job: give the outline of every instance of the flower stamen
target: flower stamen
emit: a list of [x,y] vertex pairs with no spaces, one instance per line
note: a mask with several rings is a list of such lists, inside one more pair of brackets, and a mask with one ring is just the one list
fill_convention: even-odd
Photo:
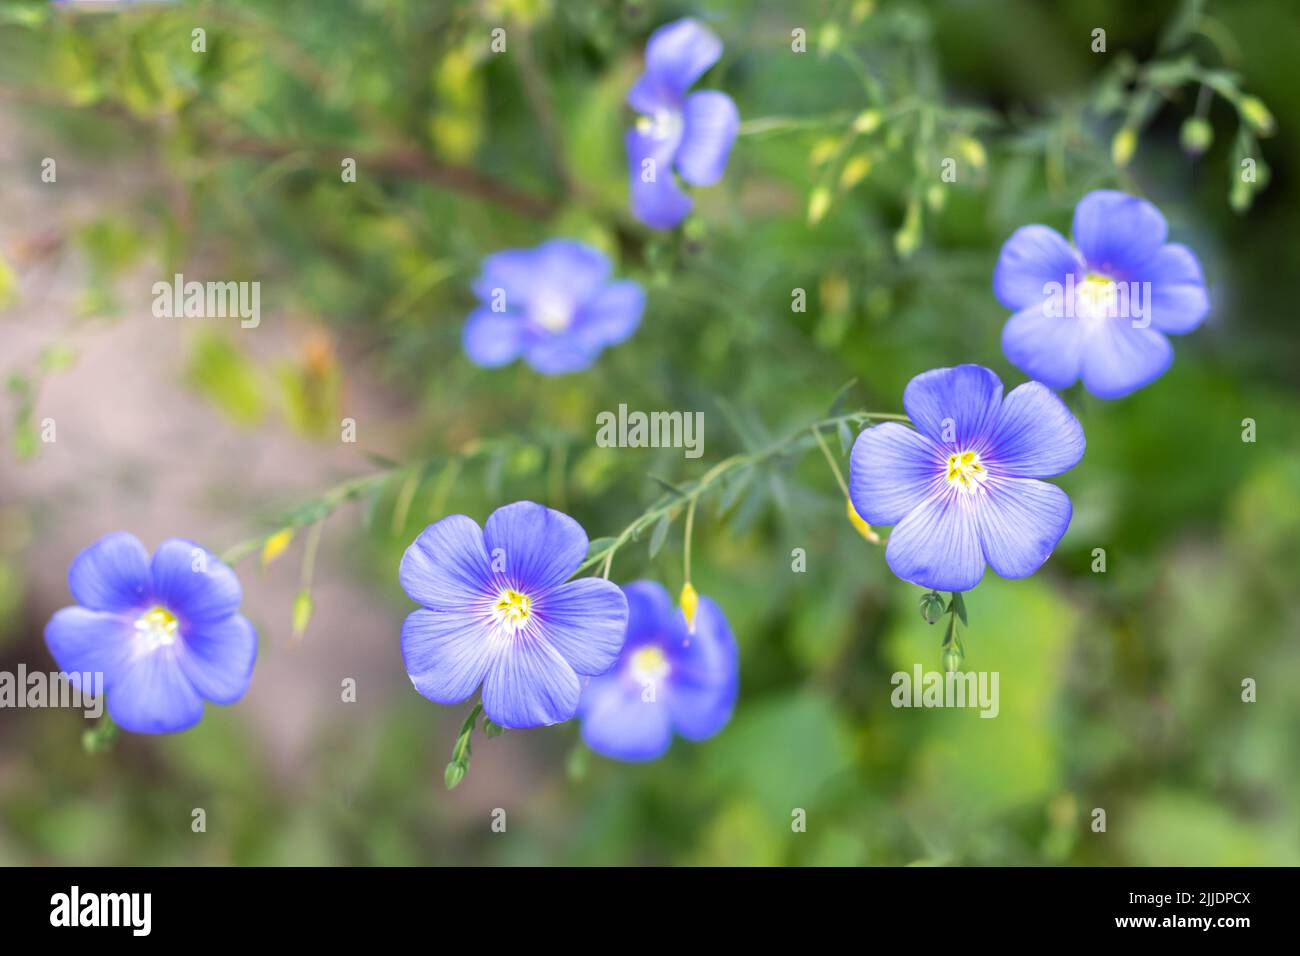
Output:
[[634,652],[631,658],[631,669],[635,678],[642,681],[649,680],[658,680],[663,678],[668,674],[670,667],[668,660],[660,646],[656,644],[649,644]]
[[161,605],[156,605],[136,619],[134,623],[136,634],[137,649],[139,653],[150,653],[161,647],[169,646],[175,642],[178,636],[178,621],[175,615]]
[[977,452],[968,450],[950,455],[947,460],[946,478],[949,483],[956,486],[963,492],[972,492],[976,490],[977,485],[987,477],[987,473]]
[[1102,273],[1089,272],[1076,288],[1075,295],[1075,313],[1078,318],[1087,319],[1116,317],[1117,287],[1115,281]]
[[505,589],[499,596],[494,606],[494,614],[499,625],[506,630],[515,634],[526,626],[531,616],[532,601],[530,597],[513,589]]

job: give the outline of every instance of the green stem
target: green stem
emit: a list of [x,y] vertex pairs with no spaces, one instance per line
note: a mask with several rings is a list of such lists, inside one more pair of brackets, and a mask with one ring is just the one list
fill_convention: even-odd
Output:
[[840,469],[835,461],[830,449],[821,433],[820,429],[814,426],[812,432],[828,463],[841,490],[847,499],[849,496],[849,491]]
[[691,580],[691,548],[693,533],[693,526],[697,500],[693,498],[688,507],[685,526],[684,539],[684,583],[689,584]]
[[[706,493],[715,489],[723,476],[761,464],[783,453],[806,437],[808,431],[838,426],[842,423],[859,424],[868,421],[890,421],[909,422],[906,415],[860,411],[818,420],[755,452],[734,455],[716,464],[683,493],[689,507]],[[681,507],[683,495],[669,496],[630,522],[609,545],[589,556],[574,573],[577,574],[608,560],[613,552],[651,526],[668,512]]]

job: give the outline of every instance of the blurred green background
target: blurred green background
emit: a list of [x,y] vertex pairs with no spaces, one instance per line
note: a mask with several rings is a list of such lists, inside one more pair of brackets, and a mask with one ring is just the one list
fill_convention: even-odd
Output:
[[[290,549],[261,569],[255,549],[239,567],[263,645],[249,698],[173,738],[124,737],[109,753],[85,754],[80,713],[0,710],[0,864],[1298,864],[1300,860],[1300,503],[1300,351],[1295,333],[1300,19],[1292,3],[779,2],[735,3],[232,0],[96,13],[7,0],[0,7],[0,324],[7,389],[0,407],[0,670],[51,668],[40,629],[67,597],[62,574],[78,548],[121,526],[147,540],[196,533],[212,548],[297,526]],[[1018,225],[1040,221],[1067,233],[1075,201],[1092,188],[1120,188],[1150,197],[1203,262],[1214,310],[1158,382],[1117,403],[1068,393],[1089,437],[1084,462],[1060,480],[1075,502],[1075,521],[1051,561],[1031,580],[986,580],[968,596],[967,667],[1000,672],[1001,714],[891,708],[891,673],[940,667],[939,632],[916,613],[920,590],[890,576],[881,550],[854,533],[828,467],[809,440],[700,507],[693,551],[694,584],[726,610],[741,645],[741,697],[731,725],[650,765],[622,765],[583,751],[575,723],[476,741],[469,777],[449,794],[440,779],[466,706],[442,709],[415,694],[402,672],[397,629],[411,606],[395,583],[400,552],[431,519],[529,498],[569,511],[594,539],[616,534],[664,493],[649,476],[688,482],[725,457],[807,427],[853,378],[845,407],[899,412],[903,385],[921,370],[970,361],[991,366],[1010,388],[1024,378],[1003,359],[991,276],[1000,245]],[[585,373],[548,380],[522,366],[480,371],[463,358],[458,339],[482,256],[567,235],[601,246],[649,291],[643,327]],[[650,233],[627,213],[623,102],[650,30],[684,14],[705,17],[726,44],[722,60],[699,85],[733,95],[744,123],[726,174],[677,233]],[[158,321],[148,313],[150,284],[179,270],[191,277],[262,281],[262,327]],[[705,454],[595,447],[595,415],[619,407],[704,411]],[[612,578],[682,585],[680,516],[653,557],[647,535],[618,552]],[[1179,134],[1194,115],[1214,130],[1208,152],[1190,155]],[[307,529],[328,514],[314,578],[301,573]],[[295,640],[290,609],[308,579],[317,613]],[[1246,95],[1267,104],[1273,123],[1241,117]],[[40,423],[56,406],[60,440],[42,445]],[[1235,175],[1243,155],[1259,160],[1255,189]],[[359,443],[340,443],[337,421],[355,417]],[[40,181],[42,158],[58,159],[58,183]],[[357,159],[357,182],[340,181],[342,158]],[[339,699],[346,678],[358,680],[358,704]],[[940,182],[943,158],[956,158],[957,182]],[[791,572],[791,549],[806,549],[807,572]],[[490,831],[493,809],[508,811],[507,833]],[[207,810],[207,833],[190,831],[195,807]],[[1243,679],[1258,681],[1258,702],[1242,702]],[[488,49],[496,27],[506,29],[507,52]]]

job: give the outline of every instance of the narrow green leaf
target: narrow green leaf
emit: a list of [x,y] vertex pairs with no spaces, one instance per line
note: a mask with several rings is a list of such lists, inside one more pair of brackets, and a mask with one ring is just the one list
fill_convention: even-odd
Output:
[[650,539],[649,546],[649,557],[654,558],[665,542],[672,521],[671,512],[664,514],[659,520],[655,526]]
[[950,609],[955,609],[957,615],[964,626],[969,626],[966,607],[961,592],[952,592],[951,595]]
[[680,487],[651,473],[648,477],[657,484],[676,497],[683,498],[687,498],[687,493]]
[[852,389],[856,385],[858,380],[855,378],[850,380],[838,389],[834,396],[827,413],[828,417],[833,417],[839,414],[845,405]]

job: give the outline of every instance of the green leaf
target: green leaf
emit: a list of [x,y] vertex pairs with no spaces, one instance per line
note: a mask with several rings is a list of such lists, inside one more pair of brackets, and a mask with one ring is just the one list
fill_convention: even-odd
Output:
[[4,260],[0,258],[0,308],[4,308],[11,303],[16,296],[17,282],[16,276]]
[[613,537],[601,537],[589,542],[586,560],[590,560],[594,558],[598,555],[602,555],[612,546],[617,539]]
[[665,542],[672,520],[672,514],[669,512],[663,515],[656,524],[652,533],[649,543],[649,557],[654,558]]
[[842,453],[847,455],[851,450],[855,440],[853,432],[847,422],[842,421],[837,424],[837,433],[841,447]]
[[858,378],[853,378],[839,388],[835,394],[827,412],[827,417],[834,417],[839,414],[845,405],[852,389],[858,382]]
[[675,497],[684,499],[689,496],[682,488],[668,481],[653,474],[647,476],[657,484]]
[[950,610],[955,609],[957,615],[964,626],[969,626],[966,608],[963,597],[961,592],[952,592],[949,607]]
[[255,366],[227,337],[215,332],[209,332],[198,336],[186,373],[186,378],[191,386],[220,409],[225,415],[238,424],[249,425],[257,423],[265,415],[264,390]]

